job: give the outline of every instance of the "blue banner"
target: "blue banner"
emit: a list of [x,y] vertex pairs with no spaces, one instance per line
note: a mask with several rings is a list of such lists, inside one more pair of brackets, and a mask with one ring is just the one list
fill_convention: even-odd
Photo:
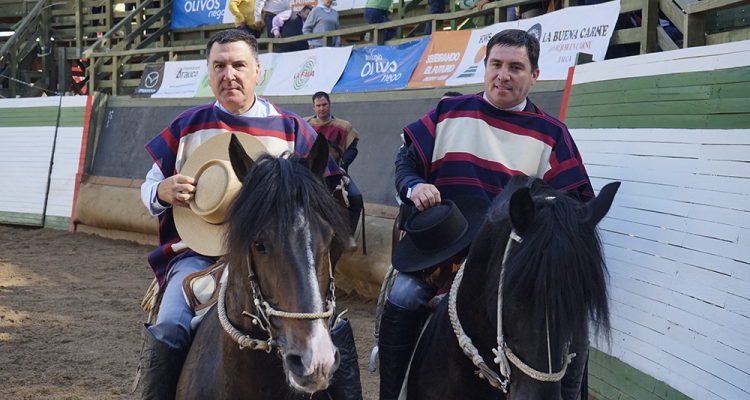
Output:
[[[171,25],[172,29],[220,24],[224,23],[224,13],[230,14],[227,8],[227,0],[175,0],[173,3],[173,11]],[[233,23],[234,18],[230,19]]]
[[429,43],[430,37],[420,39],[394,46],[371,46],[353,50],[343,74],[333,89],[332,92],[358,92],[399,89],[406,87],[412,73],[424,51]]

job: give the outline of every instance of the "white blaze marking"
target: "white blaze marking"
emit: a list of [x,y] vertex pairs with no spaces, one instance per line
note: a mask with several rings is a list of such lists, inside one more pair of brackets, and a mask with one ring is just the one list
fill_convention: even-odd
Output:
[[[309,374],[319,374],[324,375],[329,371],[335,361],[333,346],[328,332],[325,326],[326,321],[321,320],[313,321],[313,328],[308,341],[309,345],[312,349],[313,355],[309,368],[306,372]],[[297,210],[297,222],[295,229],[303,235],[309,271],[307,284],[309,285],[310,292],[313,298],[309,300],[313,306],[313,313],[320,313],[324,311],[323,306],[323,299],[321,298],[318,284],[315,254],[313,250],[312,236],[309,223],[301,209]]]

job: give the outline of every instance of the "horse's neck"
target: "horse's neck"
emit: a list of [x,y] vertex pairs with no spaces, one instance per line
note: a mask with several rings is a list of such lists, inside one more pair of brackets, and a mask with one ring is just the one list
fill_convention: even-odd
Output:
[[[495,330],[496,319],[494,315],[489,315],[489,310],[497,310],[495,305],[497,298],[496,292],[487,291],[487,282],[490,278],[485,269],[479,268],[472,268],[467,266],[457,294],[456,312],[467,335],[472,338],[475,345],[495,346],[496,328]],[[477,348],[489,348],[484,346]]]

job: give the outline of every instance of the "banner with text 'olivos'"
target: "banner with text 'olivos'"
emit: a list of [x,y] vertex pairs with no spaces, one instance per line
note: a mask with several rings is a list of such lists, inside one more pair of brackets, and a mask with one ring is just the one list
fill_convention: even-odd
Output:
[[383,90],[391,90],[405,88],[419,59],[430,40],[430,36],[393,46],[370,46],[353,50],[345,70],[343,74],[334,88],[332,92],[361,92]]
[[173,5],[171,27],[173,29],[211,25],[226,23],[234,23],[235,17],[229,10],[229,0],[174,0]]
[[469,31],[450,31],[433,33],[433,39],[422,56],[408,84],[409,87],[451,86],[482,83],[484,76],[484,60],[487,43],[494,34],[506,29],[522,29],[535,35],[540,40],[539,80],[566,80],[568,68],[574,64],[576,54],[580,52],[592,54],[594,61],[603,61],[620,9],[620,2],[613,1],[597,5],[572,7],[529,19],[496,24],[488,27]]
[[[261,54],[261,86],[256,90],[256,94],[269,95],[311,95],[318,91],[331,92],[334,86],[343,72],[352,51],[352,46],[334,48],[328,47],[285,53],[276,54],[266,59]],[[264,65],[265,60],[270,61]]]

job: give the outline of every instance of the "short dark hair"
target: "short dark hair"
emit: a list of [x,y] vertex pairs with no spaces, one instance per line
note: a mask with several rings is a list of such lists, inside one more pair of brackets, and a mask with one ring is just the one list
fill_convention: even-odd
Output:
[[315,100],[321,98],[325,98],[330,104],[330,99],[328,94],[326,92],[322,91],[317,91],[312,97],[312,102],[314,103]]
[[308,5],[303,6],[301,10],[299,11],[301,12],[307,10],[312,10],[313,7],[312,6],[308,4]]
[[226,29],[218,32],[211,36],[207,44],[206,53],[206,59],[209,59],[210,51],[214,43],[224,44],[236,42],[243,42],[247,43],[256,62],[259,62],[259,55],[258,46],[256,38],[243,30],[235,29]]
[[533,72],[538,69],[538,64],[540,49],[540,45],[538,39],[534,36],[523,30],[513,29],[507,29],[509,30],[504,30],[494,35],[487,44],[484,62],[485,66],[486,66],[491,49],[496,46],[525,47],[531,66]]
[[442,97],[455,97],[462,96],[463,94],[459,92],[455,91],[448,91],[443,94]]

